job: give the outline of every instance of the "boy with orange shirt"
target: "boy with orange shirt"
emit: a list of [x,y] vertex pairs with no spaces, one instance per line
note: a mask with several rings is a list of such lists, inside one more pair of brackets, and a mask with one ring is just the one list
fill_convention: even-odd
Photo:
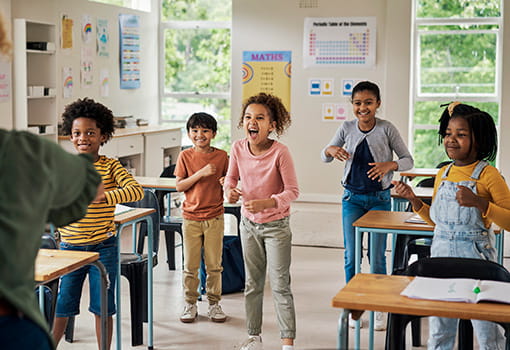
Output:
[[185,193],[186,197],[183,204],[183,230],[184,264],[183,282],[185,305],[180,320],[185,323],[191,323],[196,319],[198,314],[196,302],[199,296],[198,289],[199,283],[198,272],[200,265],[202,248],[203,250],[207,276],[206,283],[206,292],[209,303],[208,317],[214,322],[224,322],[226,317],[219,304],[222,288],[222,258],[224,226],[223,190],[219,180],[226,175],[228,164],[228,156],[226,152],[210,145],[212,139],[216,136],[217,128],[217,122],[212,116],[206,113],[195,113],[189,119],[186,126],[188,135],[194,146],[181,152],[178,158],[175,171],[177,191]]

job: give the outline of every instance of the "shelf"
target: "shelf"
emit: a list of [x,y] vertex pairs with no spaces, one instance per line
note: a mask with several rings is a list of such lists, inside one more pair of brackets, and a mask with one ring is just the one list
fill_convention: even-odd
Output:
[[45,50],[37,50],[27,49],[26,52],[32,54],[42,54],[51,55],[55,54],[55,50],[49,50],[51,51]]
[[52,95],[50,96],[38,96],[36,97],[32,96],[28,96],[27,99],[30,100],[47,99],[52,99],[56,98],[56,95]]

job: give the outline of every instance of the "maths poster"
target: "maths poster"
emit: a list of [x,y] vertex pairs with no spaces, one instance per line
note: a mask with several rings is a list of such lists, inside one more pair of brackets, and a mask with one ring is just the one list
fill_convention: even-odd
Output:
[[243,84],[243,101],[250,97],[259,93],[263,92],[277,96],[281,99],[286,108],[290,111],[291,61],[291,51],[243,51],[243,58],[242,74]]
[[374,68],[376,61],[376,17],[337,17],[333,18],[323,17],[318,18],[305,18],[304,25],[303,62],[305,68],[318,67],[347,67]]

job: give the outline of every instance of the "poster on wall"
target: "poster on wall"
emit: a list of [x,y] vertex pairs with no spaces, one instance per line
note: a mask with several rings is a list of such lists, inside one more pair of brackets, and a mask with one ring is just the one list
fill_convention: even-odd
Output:
[[343,121],[347,120],[350,106],[345,103],[324,103],[322,106],[322,121],[328,122],[329,121]]
[[120,89],[134,89],[140,87],[140,17],[136,15],[123,14],[119,14],[119,18],[120,66]]
[[82,15],[82,21],[81,34],[82,40],[84,44],[88,44],[92,42],[93,35],[93,31],[92,18],[90,15]]
[[73,45],[73,20],[68,17],[67,15],[63,14],[61,17],[61,48],[66,51],[72,49]]
[[93,49],[89,47],[81,47],[81,87],[84,88],[88,88],[92,86],[93,82]]
[[10,62],[2,59],[0,61],[0,102],[3,102],[10,101],[11,80],[10,76],[11,68]]
[[315,18],[309,17],[304,20],[303,64],[305,68],[320,67],[345,67],[374,68],[376,61],[376,17],[334,17],[336,18],[325,17]]
[[97,52],[98,56],[103,57],[109,57],[108,42],[109,44],[109,36],[108,19],[103,19],[97,18],[96,30],[97,36],[96,35],[97,48]]
[[68,99],[66,98],[71,98],[73,95],[73,81],[72,68],[70,67],[62,67],[62,84],[63,98]]
[[108,97],[109,95],[109,71],[106,69],[101,69],[100,74],[100,93],[101,97]]
[[243,87],[242,94],[243,100],[259,93],[263,92],[277,96],[281,99],[286,108],[290,111],[291,62],[291,51],[243,51],[242,77]]

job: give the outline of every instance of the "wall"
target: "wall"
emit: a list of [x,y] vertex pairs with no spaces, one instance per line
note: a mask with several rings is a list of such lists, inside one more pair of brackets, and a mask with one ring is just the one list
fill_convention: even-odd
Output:
[[[57,24],[57,36],[60,36],[60,15],[65,14],[74,20],[73,33],[73,47],[71,51],[65,52],[59,48],[57,52],[57,110],[60,115],[67,104],[79,98],[89,97],[108,106],[115,115],[132,115],[136,118],[145,118],[156,124],[159,113],[159,103],[157,62],[158,52],[158,11],[159,1],[151,0],[153,11],[149,13],[83,0],[44,0],[44,7],[40,0],[13,0],[11,6],[11,18],[25,18],[31,20]],[[119,30],[118,17],[119,13],[139,15],[141,24],[141,86],[137,89],[120,89],[119,76]],[[82,88],[80,82],[80,59],[82,43],[80,28],[83,14],[89,15],[93,18],[94,34],[96,30],[95,25],[97,18],[103,18],[108,20],[109,30],[109,58],[94,56],[93,63],[94,74],[92,87]],[[62,70],[63,66],[72,67],[74,85],[72,98],[63,99],[62,89]],[[99,73],[101,69],[109,69],[109,97],[100,97]],[[93,43],[86,45],[95,48],[95,36]],[[55,45],[60,46],[59,41]]]
[[[281,141],[289,146],[294,158],[301,193],[300,200],[315,201],[338,202],[342,191],[340,180],[343,173],[343,163],[335,162],[326,164],[321,161],[320,152],[333,136],[340,122],[321,122],[321,103],[343,101],[348,102],[347,98],[340,97],[338,93],[341,80],[348,78],[364,79],[374,81],[380,86],[382,95],[382,104],[379,114],[382,118],[390,120],[401,132],[402,138],[407,139],[409,105],[411,4],[411,0],[317,0],[318,8],[299,8],[300,1],[292,0],[261,0],[257,1],[240,0],[233,1],[232,60],[232,127],[234,140],[244,136],[236,127],[240,115],[242,95],[241,74],[242,52],[250,50],[291,50],[292,54],[291,110],[292,118],[292,125]],[[377,23],[377,48],[376,65],[375,69],[331,68],[304,69],[302,63],[303,26],[305,17],[363,17],[375,15]],[[309,97],[308,90],[308,78],[329,78],[335,78],[336,97]]]
[[[9,129],[13,128],[12,107],[12,101],[10,98],[9,100],[0,102],[0,128]],[[9,34],[9,36],[11,32],[10,27],[10,22],[11,4],[10,0],[0,0],[0,11],[4,20],[4,24]],[[8,73],[11,77],[10,92],[11,97],[12,95],[12,64],[8,64]]]

